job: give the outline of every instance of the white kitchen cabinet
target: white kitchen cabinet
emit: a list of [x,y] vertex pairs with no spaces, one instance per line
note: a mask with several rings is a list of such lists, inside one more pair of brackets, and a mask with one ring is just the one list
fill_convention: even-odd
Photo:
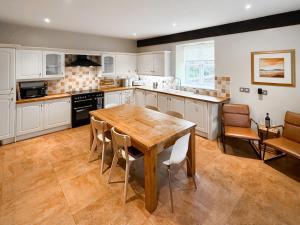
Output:
[[66,98],[68,99],[59,99],[45,102],[44,105],[44,129],[47,129],[61,126],[70,124],[71,122],[71,103],[70,98]]
[[142,90],[136,89],[134,94],[135,96],[135,103],[136,105],[144,107],[146,105],[146,101],[145,96],[146,94],[144,90]]
[[136,75],[137,65],[137,56],[134,54],[117,54],[115,59],[116,61],[116,75]]
[[185,102],[185,119],[189,121],[193,122],[197,124],[196,130],[201,131],[199,132],[207,133],[208,131],[208,103],[206,102],[194,100],[186,99]]
[[42,78],[43,68],[43,52],[39,50],[17,50],[16,53],[16,79],[24,80],[29,79],[38,79]]
[[157,92],[145,91],[145,105],[147,105],[157,107]]
[[170,104],[169,99],[169,95],[165,94],[163,94],[159,93],[158,96],[158,108],[160,112],[165,113],[168,111],[169,111],[170,106],[169,106]]
[[18,105],[17,106],[17,135],[21,135],[30,133],[40,131],[43,129],[43,104],[42,102],[38,102],[36,103],[29,103]]
[[102,57],[102,75],[107,76],[114,76],[116,73],[115,68],[116,70],[116,56],[113,54],[103,54]]
[[143,75],[167,76],[171,76],[171,55],[169,51],[166,51],[162,52],[158,52],[140,53],[138,56],[138,74]]
[[59,79],[64,78],[65,72],[65,56],[63,53],[59,52],[47,51],[43,51],[43,78],[50,79]]
[[1,140],[13,137],[14,135],[14,128],[15,110],[15,106],[14,95],[0,95],[0,140]]
[[170,96],[169,98],[170,104],[169,102],[169,107],[170,111],[174,111],[179,113],[183,115],[184,117],[185,113],[185,99],[181,97],[174,96]]
[[15,50],[13,49],[4,48],[0,48],[0,95],[6,95],[13,94],[15,91]]
[[122,100],[121,97],[121,93],[122,95],[121,91],[115,91],[113,92],[108,92],[104,93],[104,107],[106,108],[107,105],[112,104],[120,105]]
[[165,113],[168,111],[174,111],[179,113],[183,115],[183,117],[185,113],[184,112],[185,105],[184,98],[166,94],[163,94],[159,93],[158,96],[158,105],[159,111]]
[[154,59],[152,54],[142,54],[138,56],[138,74],[145,75],[152,75],[154,71],[154,66],[153,68],[154,61],[153,61]]
[[18,49],[16,52],[16,80],[43,80],[60,79],[64,78],[65,74],[64,67],[65,69],[65,60],[64,53],[51,51],[33,50],[22,50]]
[[126,91],[122,91],[121,96],[121,104],[133,104],[134,102],[133,90],[124,90]]

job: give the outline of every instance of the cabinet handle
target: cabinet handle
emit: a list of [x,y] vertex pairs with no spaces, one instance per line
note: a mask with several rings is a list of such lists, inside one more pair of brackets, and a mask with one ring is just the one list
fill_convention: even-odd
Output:
[[41,76],[41,73],[39,73],[39,76]]
[[14,98],[12,96],[10,100],[11,100],[12,103],[14,100]]

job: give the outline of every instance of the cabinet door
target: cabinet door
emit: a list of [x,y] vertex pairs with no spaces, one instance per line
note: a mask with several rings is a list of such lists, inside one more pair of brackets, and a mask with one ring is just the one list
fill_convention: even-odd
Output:
[[43,54],[43,77],[47,79],[59,79],[64,78],[64,74],[65,74],[64,70],[65,66],[65,57],[63,53],[57,52],[48,51],[44,51]]
[[143,75],[152,75],[154,71],[153,64],[153,55],[151,54],[143,54],[138,56],[138,74]]
[[206,102],[191,100],[186,100],[185,103],[185,119],[190,121],[196,123],[197,125],[196,129],[202,132],[207,133],[208,129],[207,130],[208,124],[208,120],[207,107],[208,107]]
[[42,77],[42,60],[43,56],[42,51],[30,50],[17,50],[16,53],[16,78],[21,80],[32,79],[38,79]]
[[136,105],[144,107],[145,105],[145,91],[141,90],[135,90],[135,103]]
[[42,121],[43,120],[42,116],[43,114],[42,103],[28,103],[30,104],[25,104],[17,105],[17,135],[21,135],[39,131],[42,130],[43,126]]
[[5,94],[5,95],[14,93],[15,87],[15,50],[13,49],[4,48],[0,48],[0,95]]
[[14,95],[0,95],[0,125],[0,140],[2,140],[8,138],[13,137],[14,129],[14,122],[15,108]]
[[68,99],[61,99],[50,101],[45,102],[44,105],[44,129],[47,129],[61,126],[70,124],[71,122],[71,105],[69,97]]
[[174,96],[170,96],[170,110],[173,111],[177,112],[183,115],[184,117],[185,109],[185,102],[184,98]]
[[160,94],[159,92],[158,97],[158,108],[160,112],[165,113],[170,110],[169,101],[169,96],[165,94]]
[[110,75],[115,75],[115,55],[104,54],[103,56],[102,54],[102,73],[103,75],[107,75],[112,76]]
[[156,53],[158,54],[153,54],[153,75],[158,75],[163,76],[165,72],[164,69],[165,60],[164,59],[164,54],[162,53]]
[[116,74],[119,75],[131,75],[136,74],[136,57],[135,55],[125,54],[118,54],[120,55],[116,55]]
[[157,107],[157,92],[146,91],[145,94],[146,92],[145,97],[146,95],[145,100],[145,105],[149,105],[152,106]]
[[107,105],[112,104],[120,105],[121,103],[121,92],[119,91],[115,91],[117,92],[109,92],[104,94],[104,101],[105,109]]
[[125,90],[127,91],[122,91],[121,98],[121,104],[133,104],[134,101],[133,96],[133,90]]

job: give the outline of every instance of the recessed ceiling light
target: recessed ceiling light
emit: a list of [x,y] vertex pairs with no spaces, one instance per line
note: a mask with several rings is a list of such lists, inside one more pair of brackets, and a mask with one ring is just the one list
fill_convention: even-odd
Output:
[[252,8],[252,5],[250,4],[246,4],[245,7],[246,10],[248,10]]
[[176,21],[175,23],[174,21],[172,24],[173,27],[176,27],[177,25]]
[[48,18],[44,18],[44,22],[46,23],[50,23],[50,19]]
[[137,34],[135,33],[133,33],[133,36],[137,36]]

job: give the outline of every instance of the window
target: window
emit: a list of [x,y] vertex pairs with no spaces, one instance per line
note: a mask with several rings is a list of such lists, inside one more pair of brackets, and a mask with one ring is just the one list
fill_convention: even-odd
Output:
[[209,41],[207,42],[195,43],[191,44],[181,45],[176,46],[176,77],[180,78],[183,86],[213,89],[215,80],[215,71],[214,48],[214,41]]

